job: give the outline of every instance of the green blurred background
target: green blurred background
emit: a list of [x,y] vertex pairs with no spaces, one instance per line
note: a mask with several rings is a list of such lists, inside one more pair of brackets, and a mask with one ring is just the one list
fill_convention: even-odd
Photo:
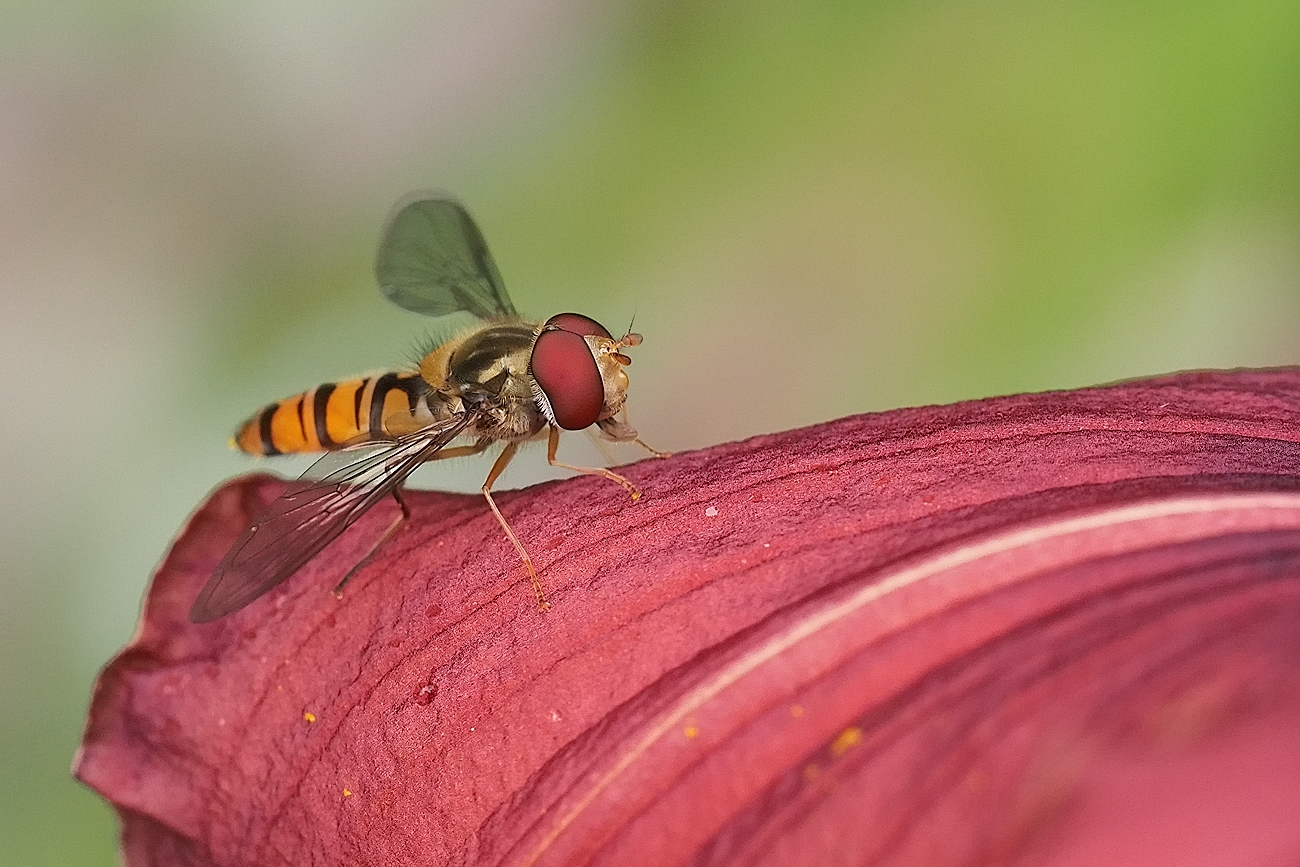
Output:
[[[521,311],[540,317],[574,308],[620,329],[633,314],[646,339],[632,370],[633,423],[659,448],[686,449],[867,411],[1028,390],[1067,388],[1183,368],[1300,363],[1300,4],[1289,2],[898,2],[594,3],[571,0],[377,1],[364,4],[11,2],[0,6],[0,395],[9,414],[0,550],[0,865],[113,864],[116,828],[109,809],[67,777],[96,669],[130,636],[147,576],[173,533],[209,489],[250,465],[225,446],[231,427],[262,403],[331,379],[404,362],[428,323],[383,303],[369,276],[376,234],[391,203],[411,188],[452,189],[474,209]],[[470,490],[482,481],[486,462],[425,470],[424,484]],[[507,485],[547,477],[537,451],[514,464]],[[562,454],[593,461],[583,437],[568,437]]]

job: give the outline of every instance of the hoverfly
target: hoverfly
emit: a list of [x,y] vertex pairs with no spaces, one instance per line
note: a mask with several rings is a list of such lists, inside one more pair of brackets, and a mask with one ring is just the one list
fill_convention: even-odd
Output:
[[[477,226],[461,203],[447,197],[413,194],[400,201],[384,227],[376,259],[376,274],[383,293],[402,308],[435,317],[466,311],[479,323],[437,346],[419,361],[418,368],[323,385],[264,407],[237,430],[233,441],[243,451],[257,455],[325,451],[324,455],[267,508],[226,553],[189,611],[191,622],[208,622],[241,608],[287,579],[377,502],[392,495],[402,513],[339,585],[339,589],[410,516],[400,486],[424,462],[479,453],[498,443],[504,445],[480,491],[526,567],[540,610],[550,607],[530,557],[493,500],[491,488],[523,442],[547,436],[549,464],[617,481],[636,500],[641,494],[630,481],[608,469],[571,466],[556,459],[560,429],[579,430],[595,425],[605,439],[636,443],[658,457],[626,422],[627,348],[640,344],[641,336],[630,331],[617,340],[593,318],[566,312],[536,324],[519,317]],[[459,437],[471,442],[452,447]]]

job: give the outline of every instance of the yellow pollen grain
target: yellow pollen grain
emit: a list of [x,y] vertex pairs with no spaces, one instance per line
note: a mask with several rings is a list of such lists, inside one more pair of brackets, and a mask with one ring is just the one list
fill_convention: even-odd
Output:
[[687,739],[695,739],[699,734],[699,729],[694,725],[687,725],[684,730],[684,734]]
[[798,718],[802,717],[804,713],[802,706],[798,704],[795,704],[790,706],[789,710],[791,717]]
[[346,797],[351,797],[353,793],[349,789],[345,788],[343,790],[343,797],[348,798]]
[[304,720],[309,723],[314,723],[317,718],[313,713],[309,712],[304,712],[303,717]]
[[851,726],[842,731],[829,745],[829,751],[832,757],[839,758],[861,740],[862,736],[862,730],[855,726]]

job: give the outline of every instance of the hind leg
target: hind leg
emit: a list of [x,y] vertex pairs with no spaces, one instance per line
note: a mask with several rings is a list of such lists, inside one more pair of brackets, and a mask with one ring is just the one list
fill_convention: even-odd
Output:
[[[348,572],[333,590],[335,596],[341,598],[342,590],[347,583],[404,525],[410,517],[410,510],[401,495],[401,488],[395,488],[392,494],[402,512],[385,531],[369,550]],[[485,450],[490,443],[486,442],[441,449],[428,462],[477,454]]]

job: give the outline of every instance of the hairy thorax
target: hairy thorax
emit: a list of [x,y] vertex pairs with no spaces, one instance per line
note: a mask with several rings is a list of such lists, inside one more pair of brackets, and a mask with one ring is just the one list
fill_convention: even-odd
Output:
[[465,400],[474,399],[483,410],[468,434],[480,439],[509,442],[529,439],[541,431],[547,422],[534,400],[528,369],[529,355],[536,333],[537,325],[520,319],[497,320],[461,334],[442,344],[424,358],[419,367],[421,377],[431,386],[430,409],[434,417],[447,417],[462,410]]

